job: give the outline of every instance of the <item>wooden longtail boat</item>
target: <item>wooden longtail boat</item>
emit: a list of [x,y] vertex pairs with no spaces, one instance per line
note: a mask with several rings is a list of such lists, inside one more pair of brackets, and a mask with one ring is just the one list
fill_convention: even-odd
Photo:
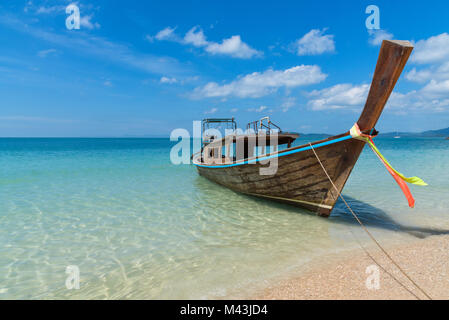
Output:
[[[252,137],[248,134],[228,136],[218,141],[209,141],[205,144],[201,152],[193,156],[193,162],[196,166],[200,175],[235,191],[250,195],[274,200],[305,208],[325,217],[329,216],[359,156],[365,145],[364,141],[354,139],[348,132],[308,144],[295,147],[291,147],[291,143],[299,136],[293,133],[286,133],[278,131],[278,144],[289,144],[285,150],[275,150],[270,153],[257,156],[247,146],[242,157],[230,157],[229,154],[223,156],[216,145],[228,145],[242,140],[248,144]],[[383,40],[375,71],[366,103],[357,124],[361,131],[367,133],[372,132],[397,81],[413,49],[409,41],[393,41]],[[278,164],[277,171],[270,175],[260,175],[260,168],[267,166],[260,163],[269,158],[277,157]],[[213,157],[214,150],[218,150],[220,154],[219,160],[211,163],[205,156],[206,152]],[[314,150],[338,189],[338,193],[329,180],[315,155]],[[268,119],[268,133],[272,131]],[[268,137],[265,142],[269,145]],[[257,131],[254,136],[259,136]]]

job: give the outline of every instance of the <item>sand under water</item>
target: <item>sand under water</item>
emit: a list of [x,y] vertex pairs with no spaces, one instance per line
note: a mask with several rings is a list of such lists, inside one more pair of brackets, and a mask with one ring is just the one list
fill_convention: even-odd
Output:
[[[320,218],[301,209],[239,194],[217,185],[199,176],[192,165],[172,165],[169,156],[173,143],[166,139],[0,139],[0,299],[185,299],[234,298],[259,296],[286,298],[332,297],[336,298],[389,297],[385,290],[394,286],[383,274],[380,291],[372,292],[364,290],[365,267],[369,262],[361,253],[355,237],[368,246],[370,241],[339,201],[329,219]],[[445,234],[449,234],[449,186],[446,179],[449,168],[449,145],[445,139],[398,139],[376,138],[376,144],[394,167],[408,176],[417,175],[429,183],[428,187],[410,187],[416,199],[416,207],[411,210],[396,183],[368,148],[364,150],[343,192],[352,207],[384,246],[395,248],[394,254],[428,291],[437,297],[443,295],[438,288],[445,285],[444,262],[448,260]],[[67,266],[78,266],[80,273],[80,290],[67,290]],[[322,261],[329,262],[331,257],[346,259],[323,269],[319,269]],[[392,288],[391,296],[408,298],[407,293]],[[309,137],[300,137],[296,144],[307,143]]]

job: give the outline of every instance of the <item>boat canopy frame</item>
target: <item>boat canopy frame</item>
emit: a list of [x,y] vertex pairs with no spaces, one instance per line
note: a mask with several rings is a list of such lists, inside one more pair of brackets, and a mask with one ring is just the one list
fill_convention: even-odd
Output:
[[237,130],[237,124],[234,117],[230,118],[207,118],[202,120],[202,132],[204,132],[208,129],[210,129],[210,124],[214,124],[213,123],[217,124],[222,123],[226,124],[229,129],[229,125],[231,125],[231,127],[234,131]]
[[254,134],[258,134],[259,130],[265,130],[267,134],[269,134],[275,130],[278,130],[278,133],[282,133],[282,129],[277,125],[271,121],[269,116],[265,116],[267,117],[264,117],[259,120],[254,121],[247,124],[247,131],[252,130],[254,130]]

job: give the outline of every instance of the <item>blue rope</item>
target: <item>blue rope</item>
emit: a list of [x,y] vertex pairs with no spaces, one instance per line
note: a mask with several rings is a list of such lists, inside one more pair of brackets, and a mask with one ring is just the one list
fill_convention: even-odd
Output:
[[[242,162],[232,164],[224,165],[205,165],[195,164],[195,165],[200,167],[215,168],[224,168],[231,167],[248,164],[255,163],[259,161],[261,161],[268,160],[273,158],[280,157],[296,153],[312,149],[309,145],[308,147],[304,147],[302,148],[289,151],[278,154],[263,157],[250,160],[246,160]],[[353,137],[349,135],[344,137],[321,143],[314,146],[314,148],[317,148],[325,146],[343,141],[348,140],[352,138]]]

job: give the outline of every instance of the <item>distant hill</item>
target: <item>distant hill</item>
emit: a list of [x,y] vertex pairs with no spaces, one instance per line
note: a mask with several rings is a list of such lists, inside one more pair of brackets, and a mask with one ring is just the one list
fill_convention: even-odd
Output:
[[418,133],[416,132],[396,132],[382,133],[378,136],[388,137],[392,137],[397,136],[405,137],[409,136],[416,137],[449,137],[449,127],[444,129],[436,130],[431,130]]
[[437,137],[438,136],[449,137],[449,127],[447,128],[438,130],[434,130],[426,131],[421,134],[424,136],[433,136]]

